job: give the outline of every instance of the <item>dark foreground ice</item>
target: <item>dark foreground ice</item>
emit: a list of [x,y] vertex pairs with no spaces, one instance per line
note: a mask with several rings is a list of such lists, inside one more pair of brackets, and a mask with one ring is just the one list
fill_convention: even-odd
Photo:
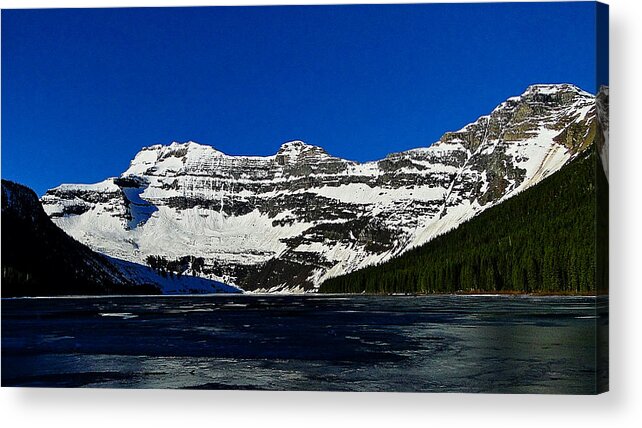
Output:
[[35,299],[6,299],[2,301],[2,386],[304,390],[542,393],[594,393],[596,383],[596,326],[608,324],[608,316],[596,317],[596,297],[469,296],[291,296],[219,295],[213,296],[116,297]]

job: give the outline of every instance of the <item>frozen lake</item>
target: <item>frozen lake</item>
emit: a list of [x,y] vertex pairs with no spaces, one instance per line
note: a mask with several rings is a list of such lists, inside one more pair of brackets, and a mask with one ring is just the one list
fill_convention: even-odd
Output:
[[211,295],[207,296],[165,296],[17,299],[2,299],[2,386],[134,388],[184,388],[298,390],[394,391],[528,393],[594,393],[596,386],[596,325],[608,326],[608,316],[596,317],[596,297],[445,296]]

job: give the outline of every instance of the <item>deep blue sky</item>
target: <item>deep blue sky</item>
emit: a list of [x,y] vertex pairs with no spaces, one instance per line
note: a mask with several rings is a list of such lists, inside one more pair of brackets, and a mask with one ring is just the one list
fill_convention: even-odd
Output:
[[521,93],[529,84],[569,82],[595,93],[595,3],[483,4],[291,7],[14,10],[2,10],[2,177],[24,183],[40,193],[63,182],[95,182],[121,173],[142,146],[192,139],[231,154],[273,154],[285,140],[299,139],[323,147],[332,154],[360,161],[380,158],[391,152],[430,145],[446,131],[456,129],[486,113],[507,97]]

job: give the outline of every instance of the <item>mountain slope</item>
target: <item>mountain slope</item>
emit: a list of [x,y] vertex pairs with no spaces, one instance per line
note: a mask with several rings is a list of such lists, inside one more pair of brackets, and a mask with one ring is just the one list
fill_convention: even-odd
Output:
[[[88,294],[124,293],[134,288],[132,283],[125,277],[103,256],[95,253],[85,246],[75,241],[52,223],[42,209],[35,193],[29,189],[13,182],[2,180],[2,297],[26,295]],[[158,293],[156,287],[144,287],[140,290],[149,293]]]
[[[594,293],[598,290],[605,291],[596,276],[597,264],[609,261],[596,259],[596,216],[604,217],[603,208],[609,204],[597,203],[596,186],[604,188],[606,181],[604,170],[596,163],[597,155],[593,149],[538,184],[427,243],[385,263],[328,280],[321,285],[320,291],[332,293],[432,293],[477,292]],[[609,245],[607,237],[599,242],[600,247]]]
[[252,290],[301,290],[313,288],[328,278],[390,259],[441,234],[548,177],[582,153],[597,138],[596,97],[568,84],[531,86],[520,96],[509,98],[490,113],[458,131],[447,133],[431,146],[392,154],[376,162],[359,163],[332,156],[320,148],[296,140],[285,144],[272,156],[229,156],[211,147],[191,142],[150,146],[140,151],[123,174],[94,185],[62,185],[48,191],[41,200],[46,211],[58,226],[96,251],[141,264],[151,256],[161,256],[176,262],[186,258],[204,258],[197,274]]
[[201,278],[166,278],[146,267],[130,262],[113,259],[97,253],[67,235],[50,220],[43,210],[36,194],[27,187],[2,179],[2,297],[27,296],[125,294],[152,294],[178,292],[194,292],[239,291],[233,288]]

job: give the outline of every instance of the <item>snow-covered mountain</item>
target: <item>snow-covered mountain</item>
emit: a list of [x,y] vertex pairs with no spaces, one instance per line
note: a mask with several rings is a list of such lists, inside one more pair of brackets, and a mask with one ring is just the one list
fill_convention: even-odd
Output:
[[187,275],[163,275],[150,267],[131,262],[116,259],[97,253],[75,240],[55,225],[44,212],[35,192],[25,186],[2,179],[2,247],[4,251],[2,259],[2,297],[28,296],[119,294],[140,294],[235,293],[241,292],[237,288],[211,280]]
[[[379,161],[360,163],[334,157],[323,149],[300,141],[286,142],[272,157],[229,156],[209,146],[191,142],[143,147],[123,174],[93,185],[65,184],[50,190],[42,197],[43,208],[58,226],[93,249],[117,258],[143,264],[149,255],[162,256],[170,260],[184,259],[184,270],[251,290],[292,291],[315,288],[324,280],[387,259],[427,241],[552,174],[594,143],[598,130],[595,96],[569,84],[532,85],[521,95],[507,99],[487,115],[455,132],[449,132],[431,146],[391,154]],[[198,269],[186,261],[202,257]]]

